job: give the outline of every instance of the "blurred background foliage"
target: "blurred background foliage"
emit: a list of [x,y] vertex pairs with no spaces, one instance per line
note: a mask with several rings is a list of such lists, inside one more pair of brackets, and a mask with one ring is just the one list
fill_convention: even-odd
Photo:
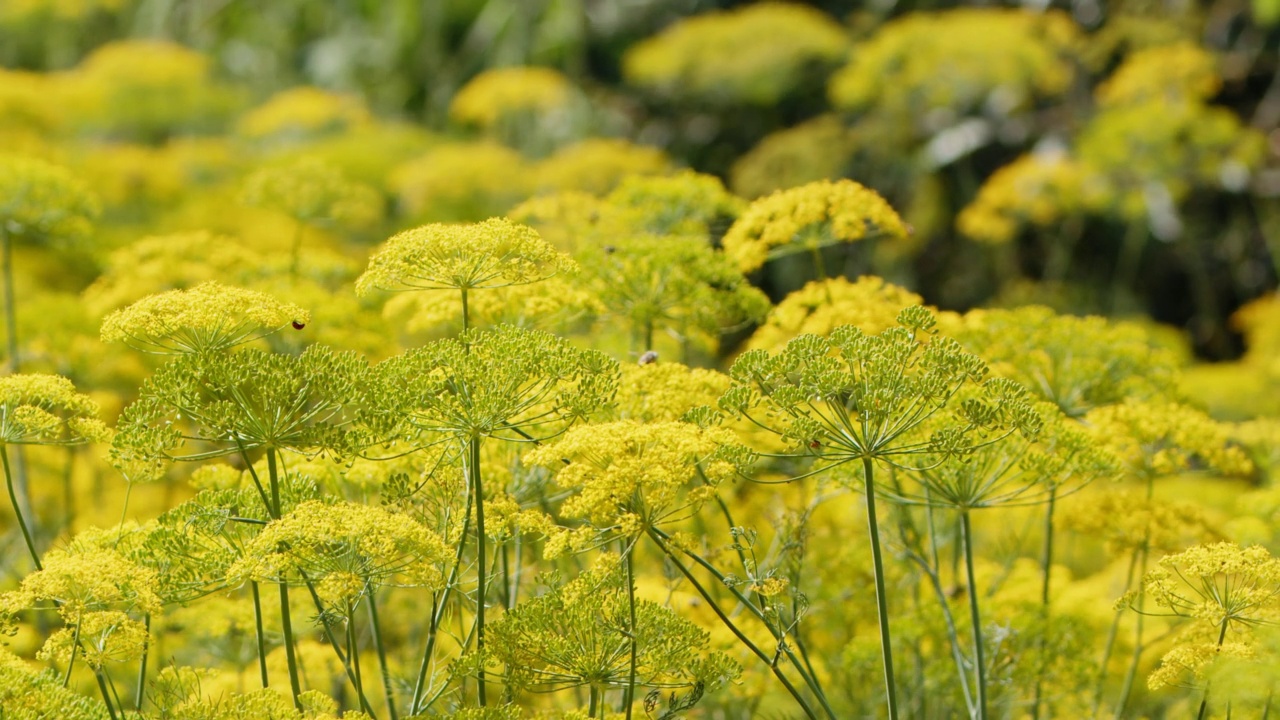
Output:
[[[682,166],[721,177],[733,192],[748,199],[818,179],[852,178],[882,193],[913,225],[911,246],[871,257],[830,257],[851,275],[872,271],[908,286],[944,309],[1038,301],[1063,311],[1142,315],[1187,329],[1196,352],[1211,359],[1237,358],[1245,349],[1231,313],[1275,287],[1280,261],[1280,1],[1085,0],[974,8],[943,2],[744,3],[707,0],[273,0],[6,0],[0,7],[0,149],[70,164],[106,201],[108,225],[152,225],[158,207],[186,216],[164,224],[176,230],[196,229],[193,188],[208,202],[258,162],[315,154],[383,193],[397,226],[428,220],[475,220],[502,213],[528,197],[569,190],[607,194],[624,174],[668,172]],[[807,265],[779,261],[752,278],[776,300],[811,279]],[[130,231],[103,230],[102,251],[130,239]]]

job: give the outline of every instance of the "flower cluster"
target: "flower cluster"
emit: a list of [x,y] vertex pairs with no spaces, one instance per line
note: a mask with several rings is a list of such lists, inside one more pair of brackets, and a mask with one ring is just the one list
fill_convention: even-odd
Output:
[[487,70],[473,78],[459,90],[450,103],[449,114],[457,122],[474,124],[483,128],[491,128],[499,124],[505,117],[522,113],[542,114],[562,111],[571,98],[574,89],[566,77],[553,69],[540,67],[507,67]]
[[922,304],[922,299],[913,292],[874,276],[863,276],[852,282],[842,277],[815,281],[790,294],[773,308],[762,325],[747,342],[747,349],[779,350],[789,341],[803,334],[826,336],[840,325],[850,325],[870,334],[876,334],[896,325],[899,313],[907,307]]
[[36,240],[75,238],[88,234],[89,222],[99,213],[98,203],[87,188],[66,169],[35,159],[0,155],[0,229],[3,233]]
[[692,98],[713,104],[769,105],[783,98],[816,66],[830,68],[843,59],[851,43],[845,30],[823,13],[803,5],[766,2],[734,10],[707,13],[677,22],[661,33],[630,48],[623,62],[624,75],[632,83],[669,96]]
[[76,391],[71,381],[60,376],[37,374],[19,374],[0,377],[0,444],[70,445],[104,440],[110,437],[109,429],[99,420],[99,406],[93,399]]
[[302,308],[278,300],[262,292],[227,286],[210,281],[186,290],[174,290],[149,296],[110,314],[103,321],[101,335],[103,342],[124,342],[141,350],[166,354],[205,354],[223,351],[273,333],[287,325],[304,326],[311,317]]
[[723,238],[725,252],[743,272],[753,272],[775,256],[794,252],[813,251],[830,244],[849,243],[883,236],[904,241],[909,233],[908,227],[888,203],[877,193],[851,180],[821,181],[778,192],[753,202],[730,228]]
[[367,225],[379,219],[382,213],[382,200],[373,188],[346,179],[338,169],[314,157],[303,157],[291,163],[261,169],[246,178],[240,200],[251,206],[263,207],[280,211],[300,223],[311,224],[332,223],[349,226]]

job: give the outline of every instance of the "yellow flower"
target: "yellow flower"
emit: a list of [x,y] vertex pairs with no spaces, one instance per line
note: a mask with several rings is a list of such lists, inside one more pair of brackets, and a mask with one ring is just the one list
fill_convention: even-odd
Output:
[[484,128],[491,128],[507,116],[519,113],[547,113],[563,109],[569,100],[573,89],[568,80],[560,73],[550,68],[536,67],[505,67],[486,70],[468,81],[452,99],[449,109],[450,117],[457,122],[474,124]]
[[174,290],[149,296],[109,315],[103,321],[101,335],[103,342],[124,342],[143,351],[165,354],[205,353],[225,350],[270,334],[289,324],[305,325],[311,317],[303,308],[279,301],[264,293],[221,285],[216,282],[205,282],[189,290]]
[[827,335],[838,326],[852,325],[869,334],[876,334],[896,325],[899,313],[908,306],[923,304],[922,298],[909,290],[886,282],[877,276],[863,276],[852,282],[842,277],[811,282],[789,295],[772,310],[764,323],[747,341],[746,349],[780,350],[786,343],[802,334]]
[[[119,611],[99,611],[85,613],[77,617],[73,627],[66,627],[52,634],[45,643],[38,656],[41,660],[67,662],[74,651],[94,670],[101,670],[106,663],[122,663],[137,660],[146,651],[149,641],[149,633],[142,623]],[[78,647],[72,646],[78,640]]]
[[1101,107],[1141,103],[1149,100],[1160,99],[1178,102],[1207,100],[1216,95],[1221,85],[1215,57],[1208,51],[1193,43],[1184,41],[1164,46],[1138,50],[1127,57],[1122,65],[1105,81],[1098,86],[1095,95]]
[[731,378],[715,370],[687,367],[679,363],[656,362],[646,364],[624,364],[616,398],[618,417],[647,423],[680,421],[691,409],[702,406],[714,406],[720,397],[730,386]]
[[803,82],[816,67],[832,67],[844,57],[851,42],[846,32],[833,18],[818,10],[798,4],[763,2],[728,11],[712,11],[676,22],[662,32],[630,48],[623,59],[623,73],[630,83],[678,98],[691,98],[713,103],[767,105],[778,102]]
[[745,274],[762,267],[770,258],[794,252],[812,251],[827,245],[843,242],[852,242],[882,236],[905,240],[909,233],[907,226],[889,204],[877,193],[851,180],[821,181],[779,192],[753,202],[742,214],[722,239],[725,251]]
[[18,374],[0,377],[0,444],[28,444],[71,445],[104,440],[110,436],[110,430],[98,419],[99,405],[88,396],[78,393],[70,380],[56,375],[36,374]]
[[1064,155],[1042,155],[1033,153],[1023,156],[992,174],[981,187],[976,198],[959,213],[956,223],[961,232],[978,241],[993,244],[1006,243],[1012,241],[1023,224],[1042,228],[1057,224],[1065,217],[1099,211],[1107,204],[1110,188],[1105,179],[1090,167]]
[[834,115],[828,114],[767,135],[754,147],[735,161],[730,172],[730,185],[735,192],[745,197],[756,198],[787,188],[825,179],[837,178],[843,175],[854,150],[853,136],[843,122]]
[[606,198],[606,202],[624,208],[624,212],[635,214],[641,231],[661,235],[720,235],[745,207],[747,203],[728,192],[717,177],[684,170],[670,176],[633,176],[625,178]]
[[1084,421],[1107,448],[1121,460],[1126,472],[1143,480],[1186,471],[1201,466],[1222,475],[1246,475],[1253,471],[1253,464],[1242,450],[1231,443],[1227,426],[1190,407],[1169,401],[1128,399],[1123,403],[1096,408],[1085,415]]
[[301,86],[280,91],[264,103],[244,114],[238,122],[237,130],[240,135],[255,140],[294,140],[347,131],[371,122],[371,115],[361,100],[353,96],[334,93],[313,87]]
[[59,613],[70,623],[82,614],[112,609],[136,610],[151,613],[160,612],[162,601],[156,591],[159,582],[155,570],[134,563],[112,548],[85,545],[68,550],[53,549],[44,557],[43,569],[24,577],[17,594],[29,604],[39,600],[59,602]]
[[383,200],[372,187],[346,179],[338,169],[315,157],[302,157],[286,164],[264,167],[246,178],[240,199],[249,206],[266,207],[279,211],[301,223],[312,224],[333,223],[348,226],[368,225],[381,218]]
[[575,262],[546,243],[533,228],[502,218],[492,218],[483,222],[463,225],[430,224],[400,233],[387,240],[371,257],[368,268],[356,282],[356,292],[364,296],[376,289],[395,291],[409,290],[464,289],[495,288],[539,282],[560,273],[572,273],[578,268]]
[[90,220],[99,213],[98,203],[84,184],[66,169],[40,160],[7,156],[0,156],[0,228],[7,234],[38,241],[56,238],[77,238],[88,234]]

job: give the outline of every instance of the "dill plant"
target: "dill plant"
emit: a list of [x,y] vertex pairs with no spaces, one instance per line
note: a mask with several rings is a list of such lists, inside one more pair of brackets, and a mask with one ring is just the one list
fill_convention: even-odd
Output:
[[[483,654],[486,635],[485,623],[488,588],[485,492],[481,458],[482,446],[486,440],[521,443],[543,441],[564,432],[571,425],[610,406],[616,387],[617,363],[598,351],[576,349],[564,340],[543,332],[500,326],[492,330],[466,330],[459,338],[440,340],[379,363],[374,369],[377,390],[371,404],[388,437],[398,437],[411,445],[427,445],[444,440],[462,452],[468,487],[468,519],[474,507],[476,542],[476,651]],[[418,711],[432,646],[427,643],[411,709]],[[487,703],[484,670],[479,671],[477,700],[482,707]],[[454,564],[461,563],[462,540]],[[431,619],[433,625],[440,620],[437,612]]]
[[[774,356],[760,349],[743,353],[729,371],[735,383],[721,398],[719,407],[779,437],[786,447],[781,453],[761,453],[761,457],[814,457],[817,465],[792,480],[815,475],[852,462],[861,465],[874,570],[881,646],[889,716],[899,716],[876,502],[875,465],[918,471],[949,457],[963,455],[1016,434],[1033,439],[1043,423],[1019,385],[1001,378],[986,379],[987,365],[950,338],[929,336],[937,321],[931,312],[917,305],[900,312],[897,326],[873,336],[848,326],[838,328],[825,338],[806,334],[793,340]],[[918,434],[927,424],[929,435]]]

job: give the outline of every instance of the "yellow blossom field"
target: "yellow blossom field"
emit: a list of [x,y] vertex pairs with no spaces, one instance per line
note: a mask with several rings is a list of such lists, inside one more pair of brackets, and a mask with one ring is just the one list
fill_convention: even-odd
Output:
[[380,2],[158,0],[0,0],[0,471],[0,720],[732,720],[758,718],[934,720],[1263,719],[1280,713],[1280,189],[1280,2],[963,4],[667,0],[387,0]]

